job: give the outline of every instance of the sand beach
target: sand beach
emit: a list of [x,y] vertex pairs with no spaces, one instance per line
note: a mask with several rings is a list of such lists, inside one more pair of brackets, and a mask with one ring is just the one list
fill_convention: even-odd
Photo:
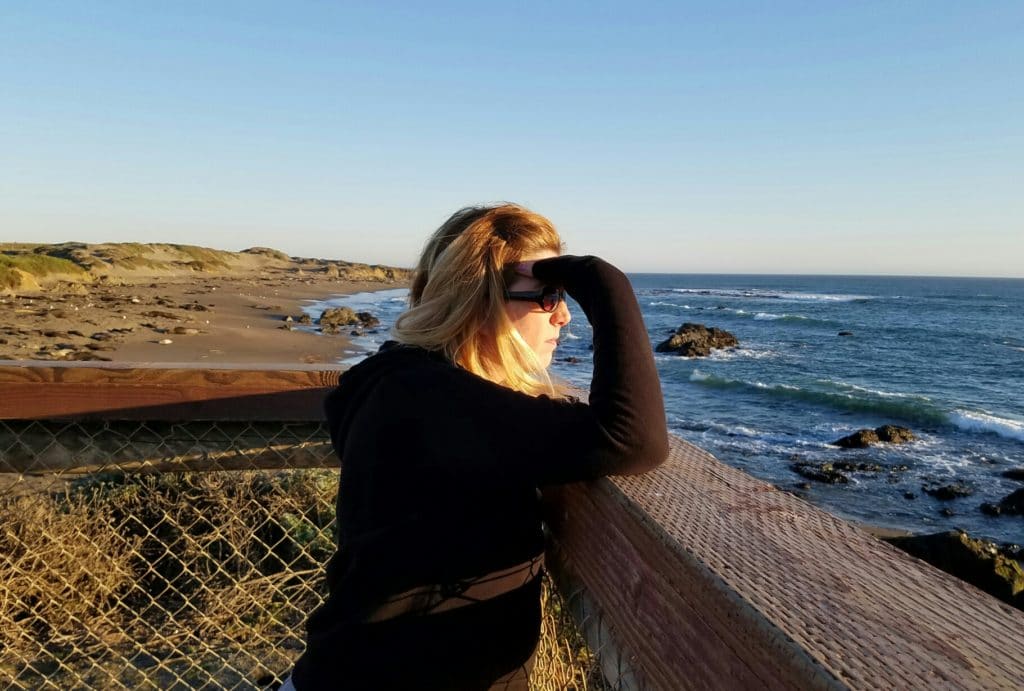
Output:
[[9,269],[5,294],[0,295],[0,360],[62,360],[155,363],[337,363],[348,344],[348,328],[333,334],[321,333],[315,324],[299,326],[303,303],[336,295],[406,286],[406,270],[329,260],[292,258],[274,250],[258,248],[237,253],[175,245],[68,245],[6,245],[4,255],[18,263]]

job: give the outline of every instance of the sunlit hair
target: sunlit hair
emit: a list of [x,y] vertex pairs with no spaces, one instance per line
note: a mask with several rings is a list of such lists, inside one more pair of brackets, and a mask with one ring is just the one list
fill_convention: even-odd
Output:
[[504,291],[514,276],[511,266],[526,256],[546,249],[561,253],[562,244],[557,232],[549,220],[518,205],[503,203],[498,205],[466,207],[453,214],[428,240],[416,268],[410,294],[410,308],[398,318],[393,330],[394,337],[400,342],[442,352],[450,361],[475,374],[513,389],[532,395],[565,396],[565,388],[553,382],[539,359],[511,323],[505,311]]

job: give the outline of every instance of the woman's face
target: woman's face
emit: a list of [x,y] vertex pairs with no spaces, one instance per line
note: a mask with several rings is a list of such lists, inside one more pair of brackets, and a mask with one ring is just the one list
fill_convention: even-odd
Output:
[[[561,301],[553,312],[544,312],[536,302],[507,300],[505,304],[506,314],[514,327],[540,360],[544,367],[549,366],[558,343],[561,328],[570,322],[571,317],[565,302]],[[544,283],[535,278],[518,275],[506,288],[510,291],[536,291],[543,287]],[[521,261],[527,262],[556,257],[558,253],[552,250],[543,250],[538,252],[524,256]]]

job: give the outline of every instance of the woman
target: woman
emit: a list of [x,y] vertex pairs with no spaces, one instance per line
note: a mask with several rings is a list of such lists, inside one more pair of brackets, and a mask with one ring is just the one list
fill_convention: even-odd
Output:
[[[393,342],[345,373],[325,404],[333,445],[343,462],[337,508],[340,547],[327,566],[328,600],[308,621],[307,649],[295,666],[291,681],[296,689],[525,689],[531,660],[539,638],[542,538],[538,487],[617,474],[634,474],[653,468],[667,456],[667,436],[661,392],[646,332],[630,283],[621,272],[598,258],[559,256],[562,244],[550,221],[515,204],[458,210],[429,240],[415,273],[408,310],[396,322]],[[578,301],[594,328],[594,373],[588,405],[573,399],[546,374],[562,329],[570,322],[564,291]]]

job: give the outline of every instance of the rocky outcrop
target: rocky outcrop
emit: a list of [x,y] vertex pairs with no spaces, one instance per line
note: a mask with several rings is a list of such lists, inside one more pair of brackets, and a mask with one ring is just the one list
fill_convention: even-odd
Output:
[[883,442],[899,444],[909,442],[915,440],[915,436],[910,429],[903,427],[888,424],[879,427],[874,430],[878,437],[879,441]]
[[979,588],[1017,608],[1024,610],[1024,571],[1016,560],[1009,556],[995,543],[971,538],[960,530],[934,534],[886,538],[891,544],[928,563]]
[[684,323],[666,340],[656,346],[655,351],[660,352],[669,352],[688,357],[703,357],[711,354],[712,350],[735,347],[739,345],[738,339],[732,334],[724,330],[693,323]]
[[864,428],[831,443],[842,448],[865,448],[873,444],[881,442],[898,444],[913,441],[916,437],[908,428],[892,425],[883,425],[873,430]]
[[849,477],[835,468],[832,463],[823,463],[819,464],[803,463],[794,463],[790,467],[793,471],[805,478],[819,482],[830,484],[844,484],[849,482]]
[[947,501],[963,497],[969,496],[974,493],[974,489],[968,485],[962,482],[955,482],[943,485],[922,486],[922,491],[942,501]]
[[874,430],[864,428],[831,443],[836,446],[844,448],[865,448],[880,441],[878,436]]
[[1024,489],[1018,489],[1011,493],[995,504],[986,502],[980,506],[982,512],[991,515],[1024,515]]
[[885,466],[870,462],[858,462],[836,461],[822,463],[798,462],[790,465],[791,470],[808,479],[830,484],[844,484],[850,482],[847,473],[880,473],[884,471],[895,473],[908,470],[906,465]]
[[1001,476],[1008,479],[1020,481],[1024,482],[1024,467],[1020,467],[1007,470],[1002,472]]
[[323,311],[318,321],[323,333],[338,333],[342,327],[355,325],[366,328],[371,328],[379,325],[379,320],[369,312],[356,312],[348,307],[335,307]]

